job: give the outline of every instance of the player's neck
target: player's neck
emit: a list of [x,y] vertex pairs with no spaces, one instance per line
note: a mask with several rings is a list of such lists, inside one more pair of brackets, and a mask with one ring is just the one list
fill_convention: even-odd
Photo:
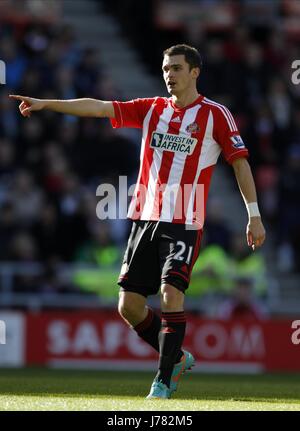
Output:
[[197,100],[200,95],[199,94],[196,88],[188,92],[184,92],[183,94],[172,95],[173,102],[176,106],[180,108],[184,108],[189,105],[190,105]]

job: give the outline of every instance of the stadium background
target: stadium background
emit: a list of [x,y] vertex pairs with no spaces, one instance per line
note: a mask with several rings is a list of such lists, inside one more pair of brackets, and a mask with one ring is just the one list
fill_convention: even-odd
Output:
[[[1,0],[0,5],[0,59],[6,63],[6,82],[0,89],[0,317],[6,324],[6,345],[0,345],[0,365],[6,367],[38,364],[44,366],[153,369],[157,358],[121,321],[115,312],[117,297],[116,279],[130,226],[125,220],[98,220],[95,211],[99,199],[96,195],[97,186],[103,182],[118,185],[119,175],[127,176],[129,185],[135,181],[139,157],[139,133],[133,130],[112,131],[108,120],[82,119],[44,111],[27,119],[21,118],[16,103],[6,97],[10,93],[42,98],[64,98],[91,97],[107,100],[166,95],[161,76],[161,51],[175,43],[187,42],[199,48],[205,61],[199,84],[199,92],[231,108],[251,156],[250,161],[256,181],[260,206],[267,231],[267,240],[262,250],[252,253],[247,247],[245,239],[246,213],[231,168],[220,161],[211,188],[204,241],[187,297],[188,325],[186,344],[198,358],[198,370],[250,372],[300,370],[299,347],[292,342],[292,321],[299,319],[300,299],[300,189],[300,86],[292,83],[292,62],[300,57],[300,2],[288,0],[250,1],[158,0],[154,1],[48,0]],[[237,279],[250,280],[254,288],[245,287],[243,292],[236,287]],[[239,296],[243,294],[243,307],[236,307]],[[158,298],[152,298],[152,307],[158,307]]]

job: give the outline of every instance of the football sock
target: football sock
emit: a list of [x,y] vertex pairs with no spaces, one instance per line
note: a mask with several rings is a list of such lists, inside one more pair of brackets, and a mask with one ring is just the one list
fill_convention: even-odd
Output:
[[160,331],[161,327],[161,320],[159,316],[150,308],[148,308],[148,313],[145,319],[140,323],[133,328],[137,333],[139,337],[140,337],[146,342],[152,346],[155,350],[159,352],[159,348],[158,335]]
[[175,363],[177,363],[184,337],[185,334],[186,320],[184,311],[180,312],[167,312],[162,313],[162,326],[159,335],[160,354],[159,361],[159,369],[155,379],[161,381],[169,387],[171,377]]
[[[133,328],[137,333],[139,337],[140,337],[146,342],[152,346],[158,353],[160,349],[159,346],[159,335],[161,328],[161,320],[159,316],[150,308],[148,308],[148,313],[145,319],[140,323]],[[176,358],[176,363],[179,362],[183,354],[184,353],[180,350]]]

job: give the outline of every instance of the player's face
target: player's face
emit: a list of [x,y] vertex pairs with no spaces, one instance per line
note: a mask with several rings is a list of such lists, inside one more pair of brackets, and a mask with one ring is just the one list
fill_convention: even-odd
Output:
[[196,85],[196,80],[199,72],[197,68],[190,69],[189,65],[186,61],[184,55],[178,55],[170,56],[166,55],[164,58],[162,67],[164,80],[166,84],[168,92],[172,95],[177,95],[182,94],[190,89],[191,87]]

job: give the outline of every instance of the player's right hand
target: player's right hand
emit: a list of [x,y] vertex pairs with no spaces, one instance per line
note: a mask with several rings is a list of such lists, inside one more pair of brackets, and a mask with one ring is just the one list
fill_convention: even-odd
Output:
[[45,106],[45,101],[39,99],[17,95],[9,95],[10,98],[15,99],[21,101],[20,106],[19,104],[19,109],[21,113],[24,117],[30,117],[32,111],[37,111],[43,109]]

